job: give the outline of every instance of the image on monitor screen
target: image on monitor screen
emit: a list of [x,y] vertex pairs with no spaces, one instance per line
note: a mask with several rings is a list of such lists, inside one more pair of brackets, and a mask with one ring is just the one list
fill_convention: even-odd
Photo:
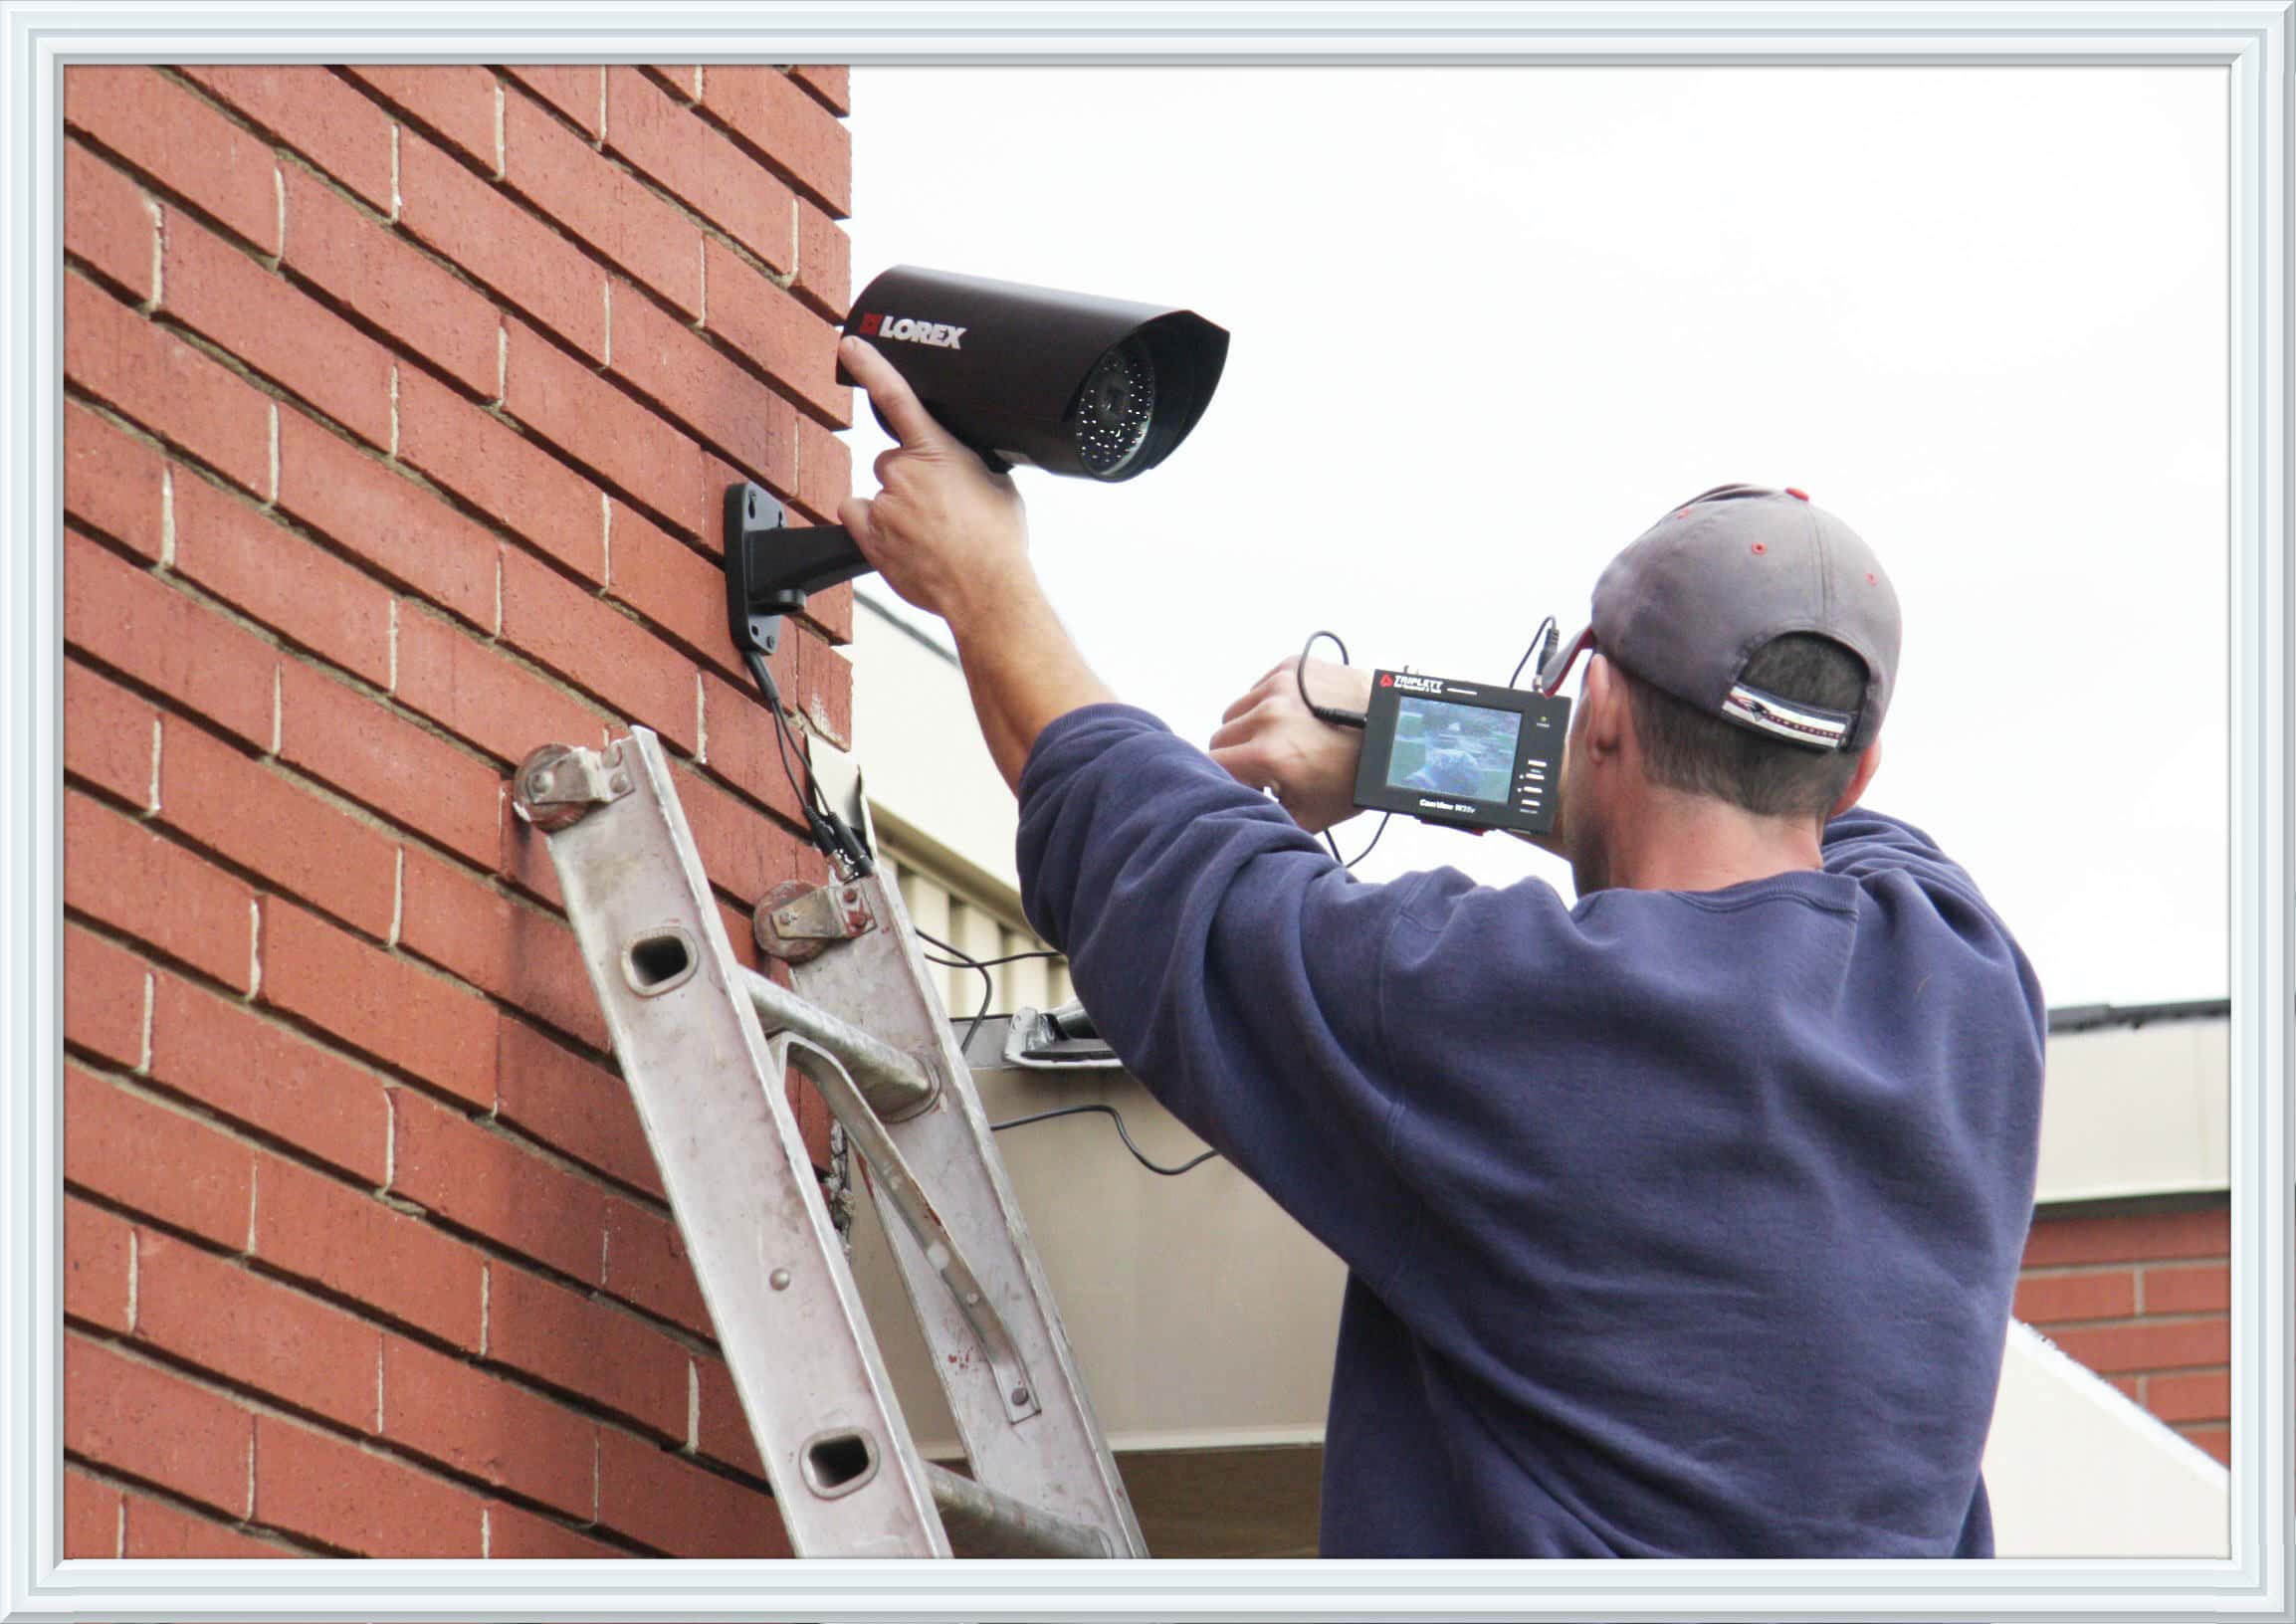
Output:
[[1388,765],[1388,787],[1501,803],[1507,801],[1522,718],[1519,711],[1485,709],[1430,699],[1406,698],[1398,702],[1396,731]]

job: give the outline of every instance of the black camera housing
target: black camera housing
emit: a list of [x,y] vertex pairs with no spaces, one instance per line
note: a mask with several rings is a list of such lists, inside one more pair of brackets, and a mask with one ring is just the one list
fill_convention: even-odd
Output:
[[[854,301],[843,331],[870,343],[893,363],[935,418],[999,474],[1018,464],[1106,483],[1132,479],[1163,462],[1198,423],[1223,371],[1229,334],[1192,311],[901,265],[876,277]],[[737,647],[772,653],[780,615],[801,609],[808,594],[865,573],[871,567],[841,526],[782,526],[780,504],[754,484],[727,489],[725,546],[730,634]],[[840,361],[837,382],[855,382]]]
[[1404,814],[1432,823],[1545,835],[1554,829],[1570,707],[1567,697],[1377,669],[1366,709],[1365,733],[1354,798],[1357,807]]

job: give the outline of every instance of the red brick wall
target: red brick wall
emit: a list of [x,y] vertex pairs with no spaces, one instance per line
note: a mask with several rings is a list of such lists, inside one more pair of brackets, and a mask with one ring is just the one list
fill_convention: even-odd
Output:
[[2227,1204],[2220,1198],[2196,1209],[2072,1216],[2038,1215],[2033,1227],[2015,1300],[2014,1313],[2220,1461],[2229,1462],[2229,1225]]
[[[822,871],[797,838],[763,714],[725,636],[717,559],[722,487],[751,477],[819,519],[848,492],[847,396],[832,380],[833,325],[847,296],[848,149],[843,69],[517,67],[74,67],[65,88],[66,1555],[771,1555],[787,1548],[562,916],[548,859],[508,813],[505,778],[529,747],[651,725],[679,758],[681,794],[739,946],[748,903],[775,880]],[[838,589],[775,658],[783,694],[832,736],[849,728],[848,592]]]

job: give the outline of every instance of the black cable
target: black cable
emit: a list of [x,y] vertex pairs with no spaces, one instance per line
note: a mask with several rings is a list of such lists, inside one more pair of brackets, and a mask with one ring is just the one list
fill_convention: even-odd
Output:
[[[766,703],[775,726],[776,751],[815,847],[856,880],[874,873],[874,861],[855,835],[828,804],[813,773],[808,750],[794,737],[768,667],[754,648],[743,648],[744,661]],[[792,746],[806,769],[802,785],[788,759]]]
[[1107,1104],[1092,1103],[1051,1110],[990,1124],[992,1132],[1083,1113],[1103,1113],[1114,1118],[1121,1138],[1138,1161],[1152,1172],[1165,1176],[1177,1176],[1218,1155],[1217,1150],[1207,1149],[1176,1167],[1163,1166],[1151,1160],[1141,1151],[1130,1135],[1121,1113]]
[[1509,689],[1516,686],[1525,668],[1532,663],[1534,653],[1539,651],[1542,638],[1546,639],[1546,650],[1539,663],[1542,670],[1553,658],[1559,638],[1559,629],[1553,615],[1544,618],[1509,681]]
[[1309,653],[1320,639],[1330,639],[1339,651],[1341,664],[1346,667],[1351,661],[1345,644],[1335,633],[1321,629],[1309,637],[1295,666],[1295,681],[1301,703],[1313,715],[1329,724],[1361,730],[1367,724],[1365,714],[1337,708],[1319,706],[1310,699],[1304,684],[1304,669]]

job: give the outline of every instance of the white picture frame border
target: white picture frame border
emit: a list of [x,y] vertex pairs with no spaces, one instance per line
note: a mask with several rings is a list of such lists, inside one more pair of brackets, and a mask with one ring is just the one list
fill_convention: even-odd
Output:
[[[2287,1618],[2291,1608],[2289,984],[2288,131],[2292,0],[2107,4],[1190,5],[664,5],[636,11],[590,3],[285,7],[0,1],[0,173],[5,175],[6,395],[0,410],[0,478],[11,543],[0,553],[8,785],[0,797],[0,984],[9,1086],[0,1101],[0,1619],[283,1620],[933,1619],[1492,1619]],[[2225,69],[2229,94],[2229,545],[2232,1433],[2231,1553],[2227,1561],[1252,1562],[292,1561],[61,1560],[61,71],[68,63],[217,61],[735,61],[838,63],[1473,63],[1856,65],[2175,65]]]

